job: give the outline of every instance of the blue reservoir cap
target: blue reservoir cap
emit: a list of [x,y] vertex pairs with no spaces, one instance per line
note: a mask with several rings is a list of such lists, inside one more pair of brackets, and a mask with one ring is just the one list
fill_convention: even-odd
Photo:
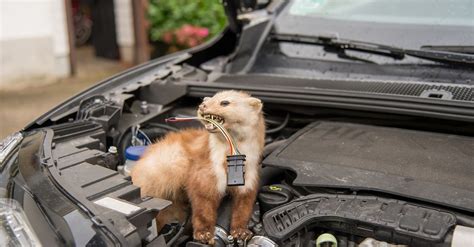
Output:
[[126,149],[125,154],[126,159],[136,161],[142,156],[145,151],[147,147],[148,146],[131,146]]

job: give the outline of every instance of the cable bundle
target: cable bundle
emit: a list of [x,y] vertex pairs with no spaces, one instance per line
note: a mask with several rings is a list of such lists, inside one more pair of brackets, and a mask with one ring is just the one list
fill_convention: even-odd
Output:
[[200,117],[173,117],[165,119],[166,122],[178,122],[196,120],[203,120],[209,122],[218,128],[218,129],[227,141],[230,148],[230,155],[240,155],[240,153],[237,147],[233,138],[224,127],[215,121],[211,119],[208,119]]

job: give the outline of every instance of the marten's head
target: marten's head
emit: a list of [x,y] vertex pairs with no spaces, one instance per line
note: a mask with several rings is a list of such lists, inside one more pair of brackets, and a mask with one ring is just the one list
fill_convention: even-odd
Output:
[[[243,92],[230,90],[231,91],[222,91],[217,93],[212,97],[205,97],[199,107],[197,113],[199,117],[212,119],[221,124],[225,128],[231,132],[238,133],[248,129],[256,128],[263,124],[262,103],[259,99],[252,97],[247,93]],[[205,127],[209,132],[213,133],[218,131],[216,126],[206,121],[202,121]]]

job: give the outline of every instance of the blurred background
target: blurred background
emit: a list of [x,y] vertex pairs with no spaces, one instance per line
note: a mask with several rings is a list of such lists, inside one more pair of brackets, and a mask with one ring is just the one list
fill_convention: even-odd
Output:
[[201,44],[223,30],[226,24],[226,17],[220,0],[0,0],[0,139],[20,129],[40,115],[68,98],[90,86],[110,76],[133,66],[164,55]]

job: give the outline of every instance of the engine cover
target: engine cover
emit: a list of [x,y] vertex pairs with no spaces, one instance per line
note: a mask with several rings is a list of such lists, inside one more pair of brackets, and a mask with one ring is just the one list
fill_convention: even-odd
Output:
[[344,188],[356,190],[376,191],[393,194],[449,206],[472,212],[474,212],[474,164],[474,138],[470,137],[367,125],[338,122],[315,122],[296,133],[283,146],[276,150],[263,161],[264,165],[284,168],[295,171],[296,178],[293,184],[297,186],[312,186],[334,188]]

